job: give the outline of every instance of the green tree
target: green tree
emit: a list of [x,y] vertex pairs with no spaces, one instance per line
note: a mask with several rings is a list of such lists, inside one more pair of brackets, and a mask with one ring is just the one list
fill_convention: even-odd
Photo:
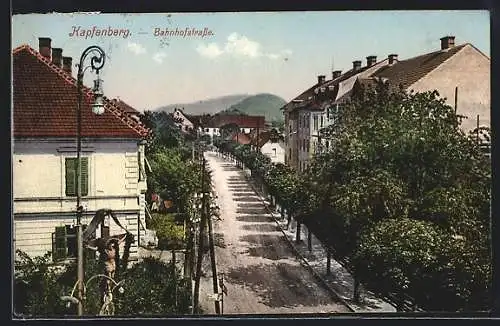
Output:
[[[403,276],[408,278],[413,269],[404,270],[404,259],[409,251],[419,248],[415,255],[435,250],[443,257],[445,266],[453,257],[458,262],[447,269],[449,274],[464,275],[464,270],[470,268],[465,278],[455,280],[454,288],[463,288],[452,293],[461,300],[448,300],[456,311],[472,300],[477,305],[478,299],[472,299],[472,292],[463,289],[480,289],[482,294],[489,292],[485,284],[471,281],[470,275],[476,275],[488,280],[489,238],[491,171],[489,161],[473,138],[459,129],[461,118],[435,91],[415,94],[391,89],[385,83],[378,83],[375,87],[361,88],[354,96],[352,101],[344,105],[337,118],[337,123],[329,127],[323,135],[331,143],[330,150],[315,157],[307,176],[310,182],[323,197],[319,200],[333,213],[323,215],[319,223],[336,235],[337,245],[342,247],[342,255],[351,256],[363,246],[365,263],[356,266],[359,272],[369,274],[372,270],[369,264],[377,264],[376,260],[397,262],[392,269],[403,270],[398,276],[386,278],[392,285],[400,288],[405,285]],[[417,229],[428,234],[402,239],[400,233],[390,233],[388,225]],[[421,268],[423,277],[430,277],[436,268],[428,270],[421,256],[410,259],[412,268]],[[420,240],[436,232],[445,236],[447,245],[435,247],[432,243]],[[459,262],[456,257],[468,257],[472,251],[479,261],[475,267]],[[377,254],[367,250],[366,246],[373,246],[372,237],[378,239],[387,236],[391,243],[381,241],[376,248],[381,248]],[[447,285],[437,284],[429,290],[438,296]],[[412,284],[416,289],[423,285],[423,280],[413,279]],[[383,271],[380,263],[379,278],[387,276],[388,270]],[[408,247],[408,251],[397,251],[396,244]],[[395,220],[404,219],[404,224],[391,225]],[[458,245],[450,239],[461,239],[463,245]],[[431,223],[431,227],[420,225],[418,221]]]

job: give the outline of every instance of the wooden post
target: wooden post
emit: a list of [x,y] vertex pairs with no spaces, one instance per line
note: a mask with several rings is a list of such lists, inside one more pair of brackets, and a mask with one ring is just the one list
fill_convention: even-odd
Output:
[[354,281],[353,290],[353,298],[354,302],[360,303],[360,286],[359,279],[356,275],[356,273],[354,273],[353,277]]
[[174,306],[176,309],[178,304],[177,302],[178,294],[177,279],[176,260],[176,255],[175,250],[172,250],[172,258],[173,272],[174,290]]
[[[213,284],[213,288],[214,294],[219,293],[217,276],[215,255],[214,242],[212,223],[212,219],[209,213],[208,215],[209,243],[212,272]],[[216,314],[220,314],[220,310],[219,301],[215,300],[214,302],[215,306],[215,312]],[[208,204],[204,206],[208,207]]]
[[[194,304],[193,308],[195,313],[199,313],[199,293],[201,273],[202,262],[203,258],[204,240],[205,236],[204,234],[206,221],[205,210],[205,200],[202,200],[202,210],[199,235],[198,252],[196,271],[195,287],[194,292]],[[205,188],[205,166],[206,162],[203,158],[202,181],[202,186],[201,184],[202,193],[203,195]]]
[[296,243],[299,243],[301,240],[301,224],[298,220],[297,222],[296,235]]
[[478,113],[477,118],[476,134],[476,138],[477,144],[478,146],[480,142],[479,139],[479,115]]
[[329,250],[327,248],[327,267],[326,265],[327,272],[326,270],[326,275],[331,275],[331,254]]
[[311,232],[309,228],[307,228],[308,232],[308,246],[309,252],[312,252],[312,236]]

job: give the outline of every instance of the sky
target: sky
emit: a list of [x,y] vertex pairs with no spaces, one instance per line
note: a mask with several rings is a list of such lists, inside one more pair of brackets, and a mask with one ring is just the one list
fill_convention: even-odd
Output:
[[[63,48],[63,56],[71,56],[75,65],[86,47],[93,45],[99,45],[106,53],[106,62],[100,74],[104,82],[104,94],[110,98],[118,97],[139,110],[152,110],[167,104],[188,103],[231,94],[273,93],[289,101],[317,82],[317,75],[325,75],[330,79],[332,70],[346,71],[352,68],[352,60],[362,60],[364,66],[368,55],[376,55],[378,61],[395,52],[401,60],[440,49],[440,38],[449,35],[455,36],[455,44],[470,43],[490,57],[490,17],[488,11],[462,11],[355,11],[215,13],[104,14],[94,13],[60,13],[16,15],[12,16],[12,49],[26,43],[38,51],[38,37],[52,38],[52,47]],[[90,86],[95,76],[89,70],[85,75],[85,84]],[[107,36],[102,30],[117,31]]]

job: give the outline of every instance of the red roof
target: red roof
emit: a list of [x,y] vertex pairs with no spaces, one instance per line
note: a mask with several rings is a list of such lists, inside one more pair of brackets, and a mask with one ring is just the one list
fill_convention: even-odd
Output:
[[225,125],[231,124],[235,124],[242,128],[265,128],[265,116],[236,115],[216,114],[209,123],[210,127],[220,128]]
[[[23,45],[13,50],[13,127],[14,137],[75,137],[77,129],[77,81],[70,74],[53,64],[39,53],[27,45]],[[82,137],[100,137],[141,138],[148,135],[149,130],[128,115],[111,101],[105,97],[105,113],[101,115],[94,114],[91,109],[92,93],[90,88],[84,87],[83,91],[82,112]]]
[[141,114],[141,112],[132,107],[121,99],[113,99],[112,101],[116,106],[120,108],[124,111],[129,114]]
[[237,133],[236,133],[231,137],[231,141],[232,140],[239,143],[240,144],[244,145],[252,143],[250,138],[247,134],[239,132]]

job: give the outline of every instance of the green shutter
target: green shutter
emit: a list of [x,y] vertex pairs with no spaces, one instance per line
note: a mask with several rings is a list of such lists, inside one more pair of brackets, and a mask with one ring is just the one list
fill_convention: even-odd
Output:
[[[66,174],[66,196],[77,196],[77,158],[66,158],[65,162]],[[88,196],[88,157],[81,157],[81,183],[82,181],[81,188],[81,196]]]
[[67,255],[67,246],[66,231],[66,227],[64,226],[60,226],[55,228],[55,232],[52,234],[53,244],[53,260],[55,261],[63,259],[65,259]]
[[88,158],[86,157],[82,158],[81,159],[81,174],[82,172],[81,179],[81,195],[83,196],[87,196],[88,194]]
[[66,188],[65,192],[66,196],[76,196],[76,159],[72,158],[66,158],[65,161],[65,170]]

